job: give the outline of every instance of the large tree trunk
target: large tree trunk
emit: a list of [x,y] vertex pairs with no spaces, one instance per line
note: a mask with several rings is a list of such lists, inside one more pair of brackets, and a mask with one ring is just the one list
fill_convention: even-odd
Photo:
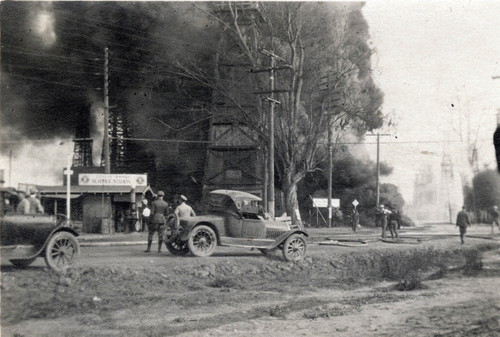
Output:
[[285,201],[285,207],[288,215],[291,216],[292,223],[302,225],[302,221],[300,216],[299,209],[297,194],[297,185],[301,178],[301,175],[296,173],[294,169],[289,169],[285,175],[285,179],[283,179],[282,185]]

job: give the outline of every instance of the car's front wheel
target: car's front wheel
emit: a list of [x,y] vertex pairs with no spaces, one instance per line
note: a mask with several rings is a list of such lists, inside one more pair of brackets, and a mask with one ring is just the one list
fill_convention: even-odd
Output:
[[69,265],[74,262],[77,257],[79,253],[79,244],[75,236],[68,232],[62,231],[54,234],[49,240],[45,249],[45,260],[48,266],[55,271],[59,272]]
[[29,266],[31,264],[36,260],[36,257],[29,259],[13,259],[9,261],[14,265],[18,267],[24,268]]
[[190,251],[194,256],[203,257],[212,255],[217,245],[217,238],[215,232],[209,227],[205,225],[201,225],[194,228],[191,232],[189,236],[188,242],[188,246]]
[[302,259],[305,255],[307,250],[307,242],[304,236],[299,234],[293,234],[287,238],[283,244],[283,255],[285,260],[289,262],[297,261]]

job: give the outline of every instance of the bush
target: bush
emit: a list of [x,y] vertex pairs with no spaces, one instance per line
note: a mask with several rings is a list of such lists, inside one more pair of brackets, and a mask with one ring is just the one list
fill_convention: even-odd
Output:
[[414,290],[425,289],[426,287],[422,282],[420,274],[416,272],[414,272],[409,274],[398,282],[395,287],[397,291],[410,291]]

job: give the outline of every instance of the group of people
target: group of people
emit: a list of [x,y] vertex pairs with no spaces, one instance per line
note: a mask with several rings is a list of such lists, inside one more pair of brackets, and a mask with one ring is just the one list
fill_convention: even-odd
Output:
[[[165,195],[164,191],[159,191],[156,196],[156,199],[151,203],[151,207],[148,206],[147,200],[143,200],[142,214],[143,226],[148,228],[148,239],[146,253],[150,253],[153,237],[156,231],[158,234],[158,252],[161,252],[162,246],[164,242],[164,235],[167,218],[171,211],[168,203],[163,199]],[[179,218],[191,217],[196,215],[192,207],[185,203],[189,200],[184,195],[180,195],[179,204],[175,209],[173,213]]]
[[401,216],[399,210],[395,206],[390,209],[385,207],[382,203],[377,210],[376,221],[378,227],[379,225],[382,229],[382,238],[385,239],[387,238],[387,228],[389,231],[392,239],[400,239],[397,231],[401,226]]
[[[393,206],[392,209],[387,208],[382,203],[376,210],[376,226],[382,228],[382,238],[386,239],[387,234],[387,230],[389,230],[392,239],[399,239],[399,236],[397,230],[401,228],[401,215],[397,207]],[[353,231],[357,231],[359,227],[359,220],[360,216],[358,211],[356,207],[354,207],[351,216],[351,226]]]
[[26,193],[23,191],[19,191],[17,194],[19,200],[14,210],[14,205],[11,205],[9,199],[5,199],[5,203],[4,210],[5,214],[9,213],[23,215],[29,215],[44,214],[44,209],[40,201],[37,197],[38,192],[35,188],[31,188],[28,193],[28,197],[26,197]]

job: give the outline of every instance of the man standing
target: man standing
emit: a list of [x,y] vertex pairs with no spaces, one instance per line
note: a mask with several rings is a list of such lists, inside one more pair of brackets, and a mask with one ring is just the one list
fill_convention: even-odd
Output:
[[157,199],[152,202],[151,212],[152,216],[148,225],[148,244],[147,249],[144,253],[149,253],[151,248],[153,236],[156,231],[158,232],[158,240],[159,238],[158,247],[158,252],[161,252],[161,247],[163,243],[163,236],[166,219],[166,215],[168,214],[168,203],[163,200],[164,195],[165,195],[163,191],[159,191],[157,195]]
[[183,218],[187,217],[196,216],[195,212],[194,211],[190,206],[186,204],[187,199],[188,198],[181,194],[180,199],[180,203],[176,208],[174,212],[179,218]]
[[399,212],[396,207],[394,207],[392,212],[388,215],[388,225],[391,236],[391,239],[394,239],[394,235],[398,240],[399,238],[397,230],[399,226],[399,224],[401,220]]
[[38,191],[36,189],[32,188],[31,190],[30,188],[30,196],[26,199],[25,200],[27,201],[21,201],[23,204],[22,208],[24,208],[24,213],[21,214],[29,214],[33,215],[38,214],[44,214],[44,209],[36,195]]
[[492,220],[492,222],[491,233],[494,234],[494,226],[496,225],[499,229],[500,231],[500,220],[499,222],[500,214],[497,206],[493,206],[493,208],[491,212]]
[[351,221],[351,222],[352,229],[355,233],[359,224],[359,212],[358,212],[356,207],[354,207],[353,210]]
[[143,199],[142,202],[141,218],[142,217],[141,231],[145,231],[146,227],[148,227],[149,220],[151,212],[151,211],[148,206],[148,201],[147,199]]
[[16,213],[19,214],[29,214],[30,209],[30,205],[28,200],[26,198],[25,192],[20,191],[19,193],[18,191],[18,195],[20,199],[17,205],[16,209]]
[[469,217],[466,211],[465,210],[465,206],[463,206],[461,211],[458,213],[457,217],[456,224],[459,228],[460,232],[461,243],[464,244],[464,240],[466,232],[467,226],[471,225]]
[[385,209],[385,207],[382,203],[378,211],[378,223],[381,225],[382,229],[382,238],[385,239],[386,239],[387,224],[388,223],[387,218],[388,214],[392,213],[389,210]]

